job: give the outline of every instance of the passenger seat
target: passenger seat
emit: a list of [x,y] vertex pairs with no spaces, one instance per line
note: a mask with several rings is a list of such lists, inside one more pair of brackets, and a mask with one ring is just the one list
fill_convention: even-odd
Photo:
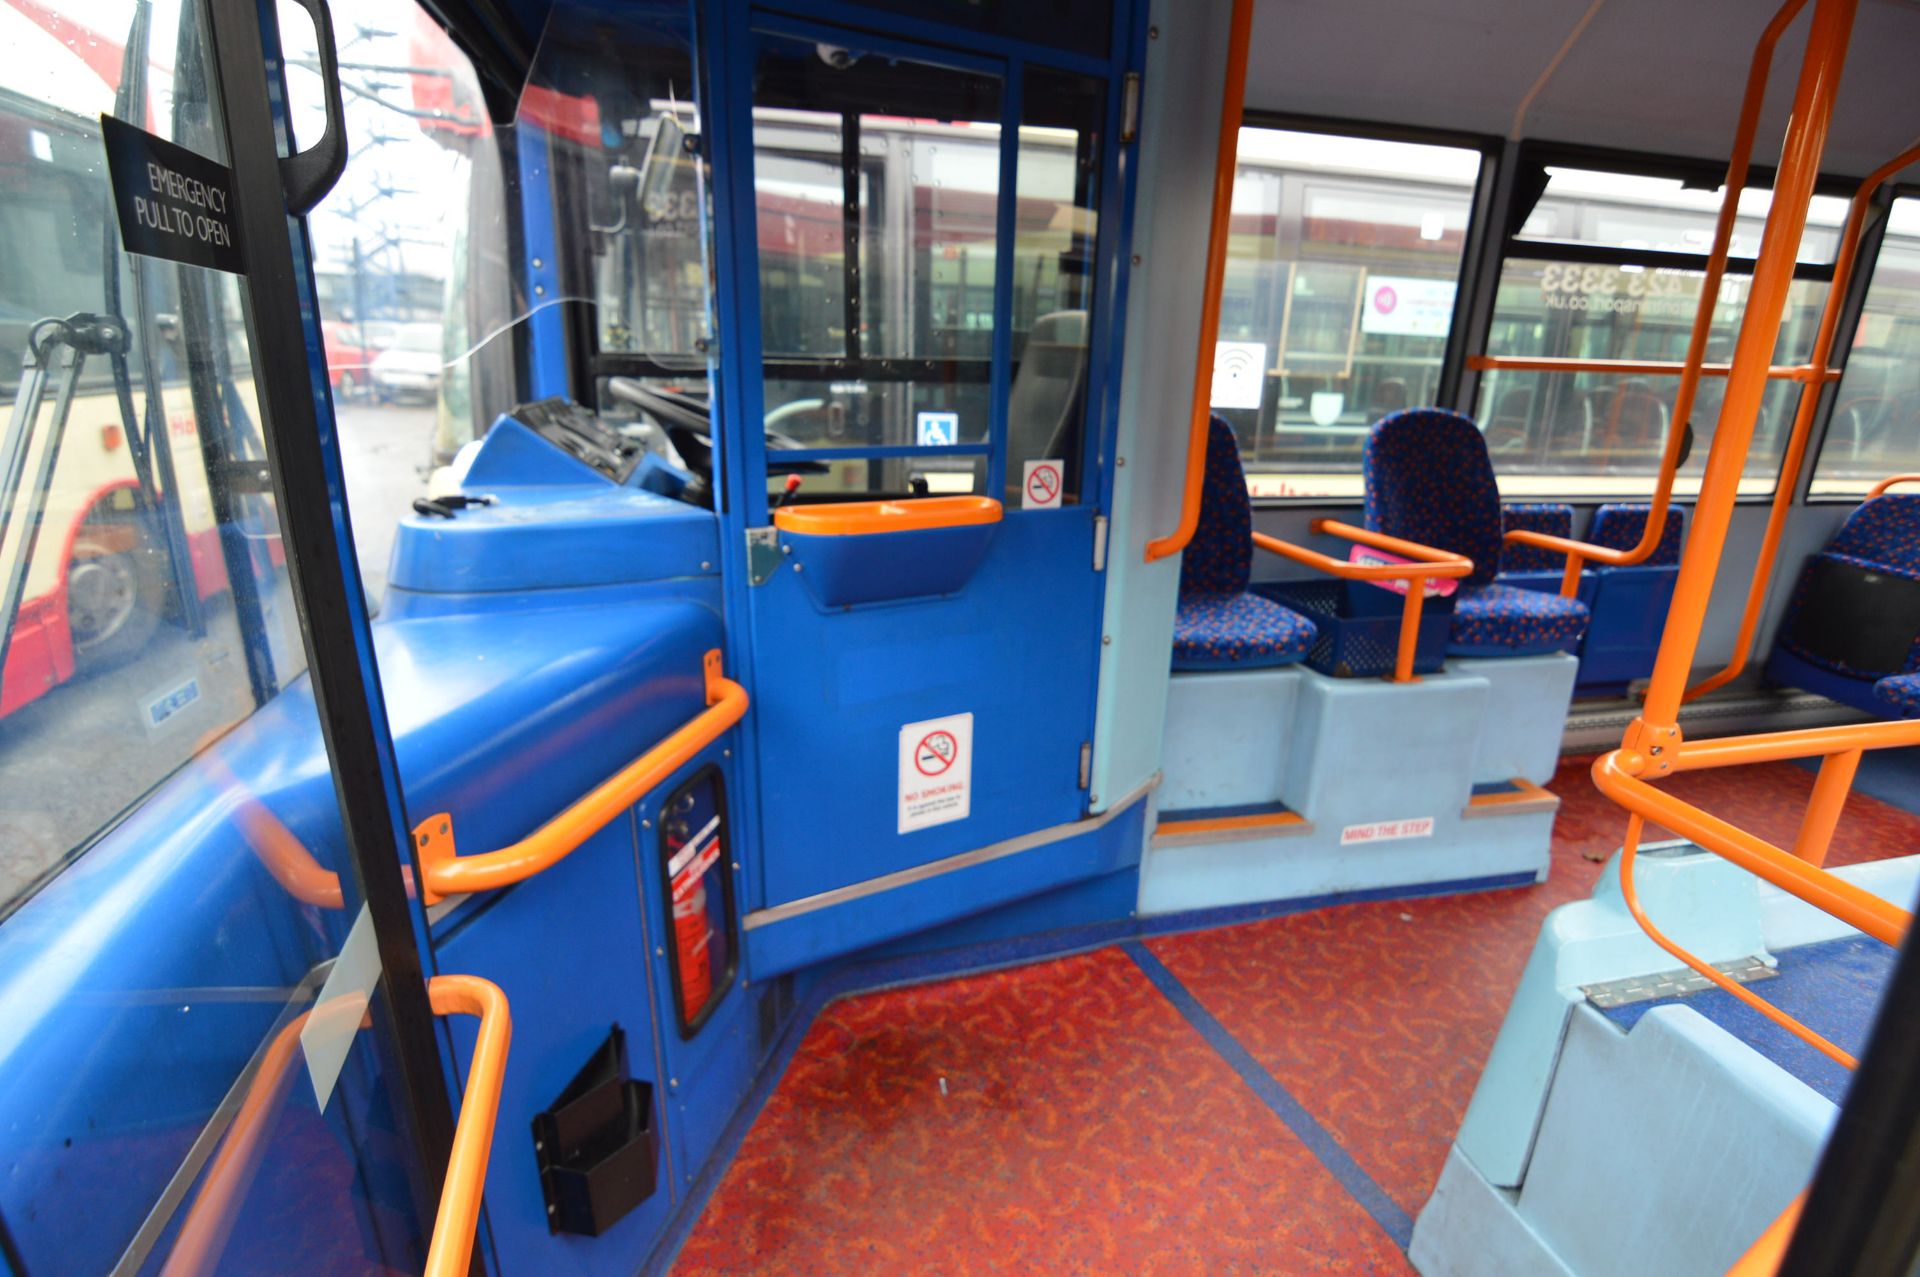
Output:
[[1253,548],[1250,501],[1236,440],[1230,425],[1216,414],[1210,422],[1198,526],[1183,556],[1174,634],[1172,668],[1176,670],[1271,667],[1295,663],[1306,657],[1318,634],[1313,622],[1279,603],[1248,592]]
[[1364,450],[1365,522],[1370,529],[1471,558],[1475,566],[1455,595],[1449,656],[1498,657],[1548,654],[1578,640],[1589,622],[1589,609],[1581,601],[1495,583],[1503,546],[1503,517],[1498,489],[1482,432],[1469,417],[1436,408],[1419,408],[1391,414],[1373,425]]

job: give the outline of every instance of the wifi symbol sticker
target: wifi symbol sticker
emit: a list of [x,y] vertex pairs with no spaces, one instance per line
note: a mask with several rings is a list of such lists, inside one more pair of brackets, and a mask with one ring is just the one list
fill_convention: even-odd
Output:
[[1210,400],[1211,406],[1217,408],[1258,410],[1261,406],[1264,386],[1267,344],[1259,342],[1219,341],[1216,345]]

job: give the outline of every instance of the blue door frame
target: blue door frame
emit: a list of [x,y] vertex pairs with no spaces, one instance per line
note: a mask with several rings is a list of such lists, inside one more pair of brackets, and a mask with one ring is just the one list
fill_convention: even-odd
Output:
[[[1145,4],[1118,3],[1109,57],[1097,59],[830,1],[765,8],[743,0],[705,0],[701,65],[714,196],[717,360],[714,368],[730,666],[748,680],[757,706],[742,737],[743,843],[755,851],[744,882],[748,976],[758,980],[1119,866],[1087,854],[1071,826],[1088,814],[1079,747],[1092,738],[1104,578],[1094,551],[1111,491],[1120,333],[1128,269],[1133,144],[1119,142],[1128,77],[1144,53]],[[769,523],[763,434],[738,424],[763,419],[763,396],[751,90],[759,31],[850,43],[920,61],[988,71],[1002,77],[1000,189],[1013,188],[1023,81],[1028,65],[1102,76],[1107,89],[1081,483],[1081,504],[1054,511],[1008,511],[977,574],[961,592],[941,598],[836,610],[817,604],[791,570],[751,585],[747,534]],[[896,732],[907,722],[972,711],[977,723],[973,813],[967,819],[903,835],[895,830]],[[1004,493],[1011,356],[1012,251],[996,253],[987,493]],[[1016,207],[1010,198],[998,208],[997,243],[1011,248]]]

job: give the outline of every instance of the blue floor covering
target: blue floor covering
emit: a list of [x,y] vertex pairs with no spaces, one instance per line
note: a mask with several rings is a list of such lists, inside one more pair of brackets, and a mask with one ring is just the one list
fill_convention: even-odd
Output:
[[[1751,985],[1751,990],[1857,1057],[1863,1052],[1876,1010],[1896,958],[1895,950],[1870,938],[1855,936],[1777,952],[1780,975]],[[1836,1104],[1841,1103],[1852,1073],[1720,989],[1710,988],[1701,992],[1616,1007],[1603,1012],[1610,1020],[1629,1030],[1652,1007],[1677,1003],[1685,1004],[1749,1045]]]

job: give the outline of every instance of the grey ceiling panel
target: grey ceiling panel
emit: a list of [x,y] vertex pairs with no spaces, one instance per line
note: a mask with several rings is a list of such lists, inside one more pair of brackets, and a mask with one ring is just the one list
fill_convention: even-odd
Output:
[[[1588,0],[1262,0],[1256,13],[1248,92],[1249,107],[1347,118],[1379,120],[1506,136],[1521,102],[1588,9]],[[1607,0],[1530,109],[1524,137],[1714,159],[1728,153],[1753,46],[1775,6],[1753,0]],[[1863,174],[1920,135],[1920,6],[1900,0],[1864,0],[1856,26],[1826,165],[1831,172]],[[1783,39],[1756,148],[1756,162],[1769,165],[1777,156],[1809,19],[1803,13]]]

